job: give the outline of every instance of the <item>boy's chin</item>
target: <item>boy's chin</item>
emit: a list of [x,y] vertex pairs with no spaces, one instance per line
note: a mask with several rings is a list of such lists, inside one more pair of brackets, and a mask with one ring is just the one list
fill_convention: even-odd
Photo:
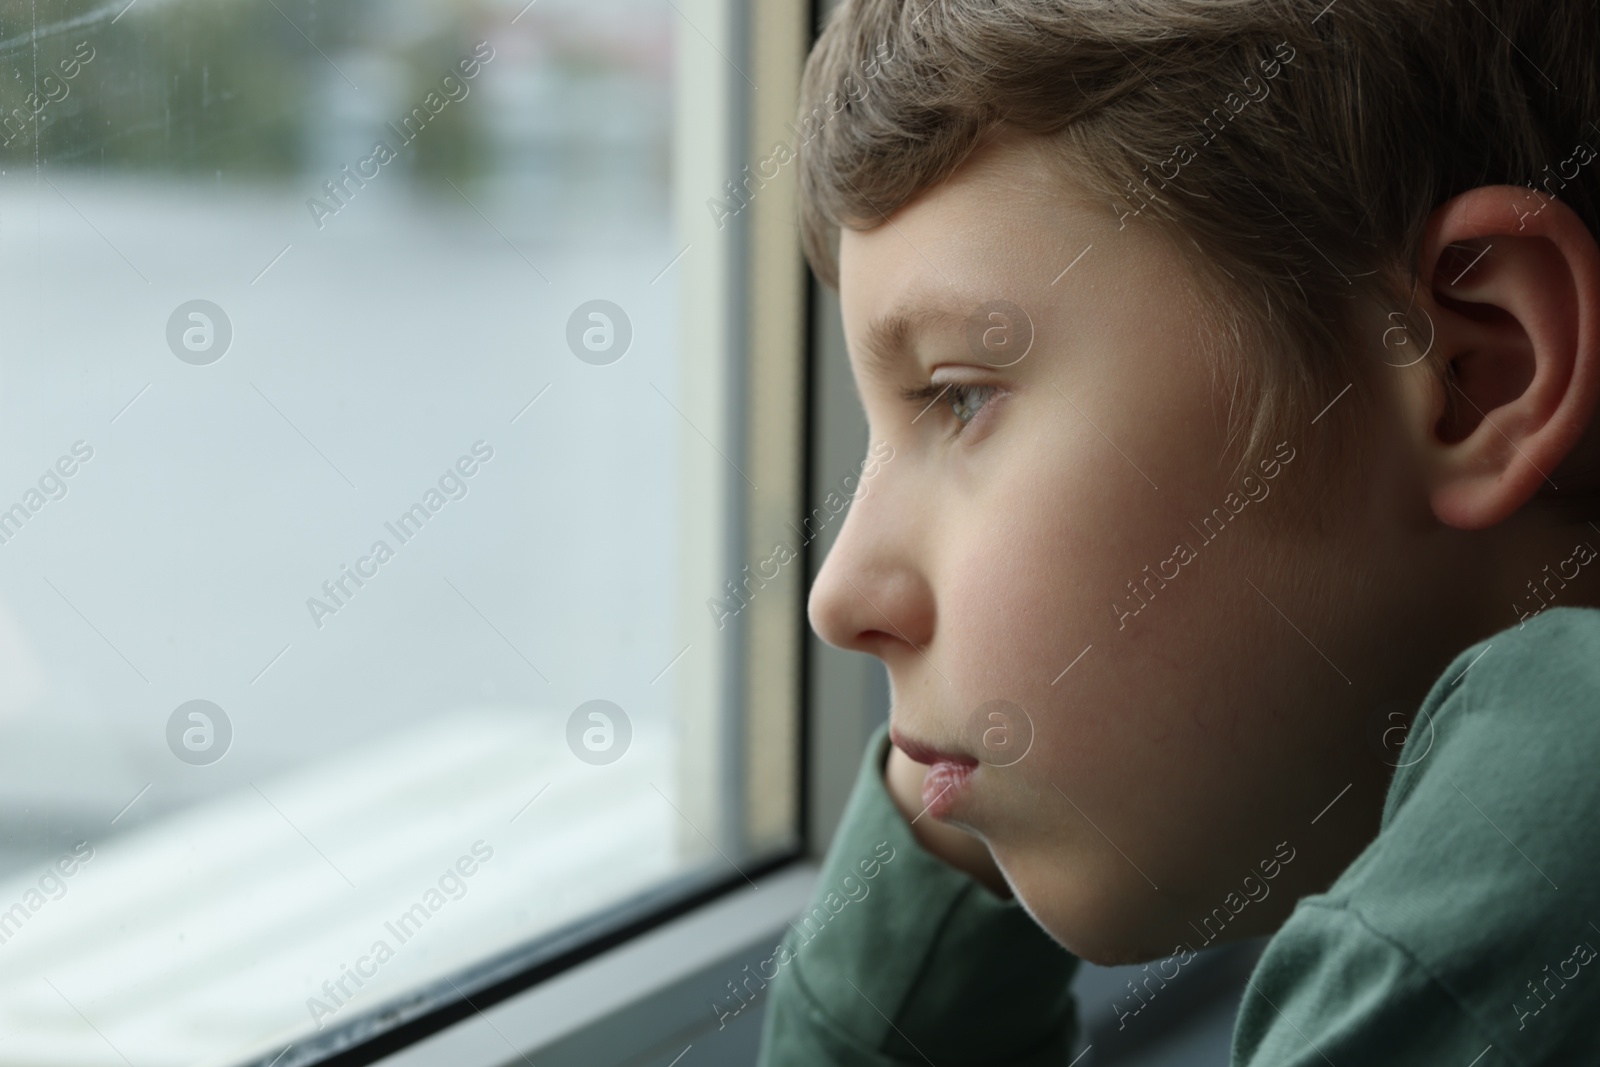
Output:
[[1091,884],[1061,868],[1027,863],[1013,865],[996,856],[1014,895],[1026,912],[1062,947],[1087,962],[1106,967],[1140,964],[1177,955],[1189,944],[1200,948],[1194,935],[1183,936],[1183,923],[1175,917],[1168,902],[1142,881],[1138,886]]
[[1103,925],[1097,928],[1091,923],[1048,923],[1028,907],[1029,911],[1051,937],[1065,949],[1087,962],[1103,967],[1111,967],[1141,964],[1176,955],[1181,949],[1169,941],[1160,943],[1130,931],[1128,937],[1117,937],[1113,931],[1108,937],[1109,926]]
[[1117,902],[1107,897],[1069,900],[1045,887],[1020,885],[1008,876],[1013,892],[1028,914],[1061,946],[1083,960],[1101,967],[1140,965],[1270,933],[1272,929],[1243,923],[1212,939],[1201,937],[1161,905],[1142,908],[1129,907],[1126,899]]

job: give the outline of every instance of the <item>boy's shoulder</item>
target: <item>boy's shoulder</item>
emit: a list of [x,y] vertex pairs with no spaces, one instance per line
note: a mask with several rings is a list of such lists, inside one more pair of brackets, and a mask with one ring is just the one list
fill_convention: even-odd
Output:
[[[1276,982],[1282,983],[1285,950],[1306,970],[1327,969],[1362,967],[1392,986],[1383,1013],[1401,1010],[1465,1015],[1458,1021],[1500,1052],[1488,1062],[1541,1063],[1572,1054],[1600,1055],[1600,1036],[1591,1020],[1600,993],[1600,756],[1600,608],[1554,608],[1464,650],[1436,680],[1409,729],[1376,839],[1325,893],[1304,899],[1277,938]],[[1428,1031],[1428,1022],[1413,1015],[1411,1026]]]
[[1384,835],[1411,822],[1454,821],[1436,804],[1453,796],[1471,809],[1480,796],[1511,805],[1505,815],[1535,835],[1593,832],[1600,822],[1582,817],[1600,797],[1600,776],[1593,773],[1600,761],[1600,608],[1551,608],[1463,650],[1435,681],[1407,732],[1404,749],[1393,760],[1397,767],[1383,813]]
[[[1462,651],[1436,682],[1422,706],[1437,715],[1482,704],[1488,699],[1511,702],[1526,709],[1525,721],[1535,723],[1570,714],[1587,721],[1581,710],[1595,707],[1594,690],[1600,676],[1600,607],[1551,607]],[[1455,696],[1458,688],[1469,694],[1464,701]]]

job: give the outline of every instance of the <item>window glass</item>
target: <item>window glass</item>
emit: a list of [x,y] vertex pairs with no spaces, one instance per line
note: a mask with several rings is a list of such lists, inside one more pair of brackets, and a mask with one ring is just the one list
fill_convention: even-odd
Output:
[[[303,1063],[578,941],[598,922],[744,868],[727,637],[716,634],[703,601],[739,569],[726,549],[739,512],[725,329],[711,326],[726,248],[691,241],[726,173],[728,59],[717,46],[722,5],[643,0],[121,0],[39,1],[0,8],[0,859],[0,1064]],[[693,165],[722,177],[684,188]]]

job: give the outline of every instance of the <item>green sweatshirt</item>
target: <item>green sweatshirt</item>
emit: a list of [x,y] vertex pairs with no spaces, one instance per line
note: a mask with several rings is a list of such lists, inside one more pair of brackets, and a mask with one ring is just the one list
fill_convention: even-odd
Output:
[[[1304,897],[1269,943],[1246,987],[1233,1041],[1233,1067],[1328,1067],[1600,1064],[1600,664],[1600,608],[1553,608],[1464,651],[1432,686],[1400,752],[1377,836],[1325,893]],[[873,739],[819,881],[815,906],[784,939],[768,1006],[759,1067],[883,1067],[906,1064],[1067,1067],[1077,1022],[1069,987],[1077,962],[1011,901],[1004,901],[919,847],[887,793],[881,774],[889,743],[882,729]]]

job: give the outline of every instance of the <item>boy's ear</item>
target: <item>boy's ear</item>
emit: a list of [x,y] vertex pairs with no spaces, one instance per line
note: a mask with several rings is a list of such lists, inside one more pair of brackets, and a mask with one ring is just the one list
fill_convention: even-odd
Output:
[[1589,431],[1600,390],[1600,249],[1586,225],[1567,205],[1523,187],[1492,185],[1460,194],[1434,211],[1425,229],[1418,266],[1419,296],[1435,326],[1435,351],[1449,368],[1442,390],[1435,377],[1424,392],[1413,391],[1410,407],[1424,453],[1422,467],[1432,511],[1442,523],[1468,531],[1493,526],[1512,515],[1543,487],[1555,489],[1554,474]]

